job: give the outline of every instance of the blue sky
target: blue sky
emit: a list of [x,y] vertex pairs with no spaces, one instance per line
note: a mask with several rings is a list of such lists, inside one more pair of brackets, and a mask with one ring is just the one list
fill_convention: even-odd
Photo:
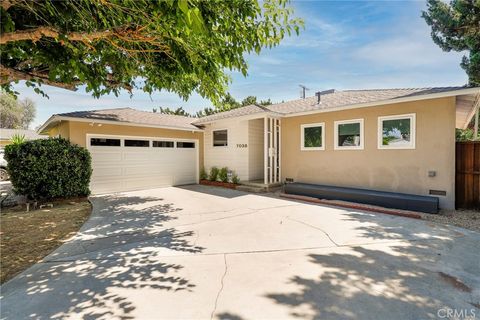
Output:
[[[238,73],[233,73],[230,91],[238,101],[249,95],[254,95],[261,99],[271,98],[273,102],[299,98],[299,84],[303,84],[312,89],[306,94],[313,95],[315,91],[330,89],[417,87],[463,85],[467,82],[467,77],[459,65],[462,53],[444,52],[433,43],[430,37],[430,30],[421,17],[421,12],[425,7],[425,1],[292,1],[296,14],[305,20],[305,29],[300,35],[285,39],[281,45],[270,50],[265,50],[259,55],[248,55],[249,74],[246,78]],[[50,99],[37,95],[20,83],[15,87],[20,93],[20,98],[29,97],[37,103],[37,117],[32,127],[40,125],[53,114],[81,110],[87,110],[128,106],[149,111],[155,106],[183,107],[189,111],[194,112],[207,106],[212,106],[210,102],[195,94],[186,102],[174,94],[162,92],[157,92],[150,96],[142,92],[136,91],[131,99],[127,92],[119,97],[105,96],[99,99],[95,99],[81,89],[75,92],[52,87],[43,86]]]

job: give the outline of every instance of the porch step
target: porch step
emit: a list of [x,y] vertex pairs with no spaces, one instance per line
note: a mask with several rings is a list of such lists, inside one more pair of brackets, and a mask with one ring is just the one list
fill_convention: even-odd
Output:
[[245,186],[256,187],[267,188],[278,187],[282,186],[282,183],[280,183],[264,184],[263,182],[255,181],[241,181],[240,184]]
[[278,191],[278,190],[282,189],[282,183],[268,184],[268,185],[261,183],[249,181],[244,181],[246,182],[241,182],[241,184],[235,188],[238,190],[255,193],[274,192]]
[[243,192],[258,193],[263,193],[267,192],[267,191],[266,187],[259,187],[244,185],[238,185],[236,188],[236,190],[245,191]]

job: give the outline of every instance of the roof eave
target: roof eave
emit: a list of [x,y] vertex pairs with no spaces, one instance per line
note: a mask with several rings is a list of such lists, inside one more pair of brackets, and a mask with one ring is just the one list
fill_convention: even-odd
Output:
[[41,134],[51,125],[57,122],[62,121],[71,121],[92,123],[96,123],[118,125],[145,127],[162,129],[177,130],[195,132],[203,132],[203,130],[196,127],[192,128],[188,128],[173,126],[159,125],[145,124],[132,122],[95,119],[83,118],[63,116],[57,115],[52,115],[37,131],[37,133]]
[[236,120],[250,120],[262,118],[267,117],[279,118],[283,117],[283,114],[276,112],[273,111],[269,112],[261,112],[247,115],[235,116],[217,119],[214,119],[206,121],[197,121],[193,123],[196,125],[203,125],[210,124],[216,122],[223,121],[227,121],[235,119]]

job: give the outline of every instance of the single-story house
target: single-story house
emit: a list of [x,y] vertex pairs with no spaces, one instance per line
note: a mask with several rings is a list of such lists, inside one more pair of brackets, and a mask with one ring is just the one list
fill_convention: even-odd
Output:
[[11,143],[11,140],[13,136],[17,135],[25,137],[26,140],[32,140],[44,138],[49,137],[44,135],[40,135],[34,130],[18,129],[14,129],[0,128],[0,147],[4,148],[3,147]]
[[474,114],[480,92],[480,88],[449,87],[441,88],[322,91],[311,97],[266,106],[252,105],[200,118],[193,118],[155,113],[125,108],[75,112],[53,115],[37,132],[53,136],[61,136],[89,149],[93,158],[92,193],[104,193],[192,183],[198,182],[200,169],[204,167],[207,171],[213,166],[230,168],[244,181],[261,181],[266,185],[290,181],[361,188],[423,195],[436,194],[442,208],[451,209],[455,203],[455,128],[466,128]]

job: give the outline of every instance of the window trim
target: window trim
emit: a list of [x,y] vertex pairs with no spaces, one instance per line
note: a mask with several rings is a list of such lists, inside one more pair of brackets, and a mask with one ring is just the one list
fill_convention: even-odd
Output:
[[[223,128],[219,129],[212,129],[212,147],[215,148],[227,148],[229,145],[229,133],[227,128]],[[227,133],[227,141],[226,145],[222,146],[215,146],[214,139],[214,132],[216,132],[217,131],[226,131]]]
[[[173,140],[161,139],[163,140],[153,139],[151,141],[151,148],[155,148],[155,149],[159,148],[168,149],[174,149],[176,145],[176,142]],[[170,142],[172,143],[172,146],[170,147],[154,146],[155,142],[160,142],[158,143],[167,142],[167,143]]]
[[[88,139],[89,145],[90,146],[95,148],[96,147],[108,147],[117,148],[122,147],[122,139],[118,138],[103,137],[99,137],[95,136],[96,137],[91,137]],[[113,140],[117,140],[119,141],[119,145],[98,145],[92,144],[92,140],[94,139],[98,139]]]
[[[358,119],[354,119],[344,120],[334,121],[334,150],[364,150],[364,121],[363,117]],[[338,129],[339,125],[344,124],[351,124],[353,123],[359,123],[360,125],[360,145],[358,146],[338,146]]]
[[[140,138],[136,139],[132,138],[124,138],[123,141],[123,147],[128,148],[151,148],[152,146],[151,139],[144,139]],[[132,145],[128,146],[124,143],[128,140],[133,141],[140,141],[147,142],[148,144],[147,146],[143,146],[143,145],[140,146],[136,145]]]
[[[178,140],[180,141],[175,141],[175,149],[197,149],[197,145],[195,141],[184,141]],[[193,145],[193,147],[178,147],[178,143],[192,143]]]
[[[386,116],[379,116],[377,123],[377,149],[387,150],[412,149],[416,149],[416,113],[410,113],[408,114],[402,114]],[[399,146],[383,145],[383,120],[400,120],[402,119],[410,119],[410,130],[411,140],[409,145]]]
[[[301,137],[300,146],[301,151],[321,151],[325,150],[325,122],[320,122],[322,123],[317,123],[301,124],[300,128],[301,132]],[[304,129],[307,128],[311,128],[313,127],[321,127],[322,129],[321,143],[321,147],[305,147],[304,144],[305,140],[304,139]]]

